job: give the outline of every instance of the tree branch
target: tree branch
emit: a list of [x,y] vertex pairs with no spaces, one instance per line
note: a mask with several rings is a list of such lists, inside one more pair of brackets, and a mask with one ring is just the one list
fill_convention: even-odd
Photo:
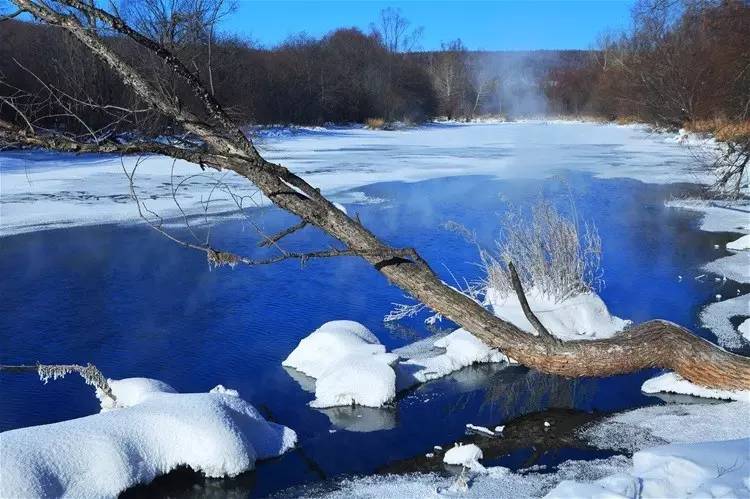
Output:
[[92,385],[115,403],[117,400],[111,389],[107,380],[98,368],[90,363],[85,366],[75,364],[67,365],[56,365],[40,364],[38,363],[34,365],[0,365],[0,372],[19,373],[35,372],[45,384],[51,379],[55,380],[73,372],[79,374],[87,384]]
[[531,309],[524,293],[521,281],[515,268],[512,262],[508,262],[507,266],[510,274],[512,285],[516,294],[522,309],[526,317],[542,338],[549,341],[560,342],[560,340],[551,334],[536,316]]

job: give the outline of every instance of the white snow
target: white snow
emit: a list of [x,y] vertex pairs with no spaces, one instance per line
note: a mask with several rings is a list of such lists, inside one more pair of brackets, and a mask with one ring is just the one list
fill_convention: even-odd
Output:
[[[644,127],[565,122],[531,122],[460,125],[431,125],[396,131],[368,130],[361,128],[304,130],[299,134],[285,129],[260,132],[258,146],[268,159],[280,162],[338,201],[350,189],[382,181],[416,181],[456,175],[483,174],[504,178],[545,178],[564,168],[607,177],[630,177],[649,182],[695,181],[710,182],[712,178],[698,167],[690,151],[678,144],[665,142],[662,137],[648,132]],[[95,155],[54,154],[38,151],[0,153],[0,236],[49,228],[118,222],[137,222],[139,218],[135,205],[129,198],[129,185],[122,166],[131,171],[137,158]],[[186,214],[202,214],[213,187],[220,185],[210,196],[209,214],[216,214],[238,209],[230,191],[238,195],[253,195],[254,203],[267,203],[244,178],[231,172],[203,172],[195,165],[158,156],[142,157],[135,178],[135,189],[148,208],[167,218],[180,216],[181,212],[172,199],[172,188],[183,182],[176,196]]]
[[391,366],[398,360],[398,355],[385,353],[385,348],[373,334],[362,324],[352,321],[332,321],[324,324],[308,336],[302,339],[299,344],[282,363],[316,379],[315,386],[316,399],[310,403],[312,407],[321,408],[357,404],[372,407],[379,407],[391,401],[395,396],[396,374]]
[[357,322],[345,320],[337,320],[325,323],[308,336],[301,340],[299,344],[282,363],[283,366],[291,367],[313,378],[318,378],[334,367],[343,359],[351,355],[365,356],[385,353],[385,348],[373,333],[363,325]]
[[[750,234],[746,234],[738,239],[733,241],[726,244],[726,248],[730,250],[737,251],[750,250]],[[750,213],[746,216],[750,217]]]
[[672,372],[668,372],[645,381],[642,386],[641,390],[645,393],[649,394],[660,393],[668,393],[694,396],[698,397],[729,400],[743,400],[750,403],[750,391],[737,391],[714,389],[707,388],[693,383],[685,379],[678,374]]
[[[463,368],[476,363],[501,362],[508,362],[507,357],[495,349],[490,348],[480,340],[461,327],[448,335],[436,338],[433,342],[423,341],[419,345],[424,348],[431,344],[434,349],[443,349],[442,353],[419,353],[419,349],[411,349],[416,355],[398,363],[399,375],[399,390],[413,385],[442,377]],[[396,350],[402,357],[409,349]]]
[[375,355],[349,355],[343,358],[316,380],[315,393],[316,399],[310,403],[310,407],[321,408],[358,404],[369,407],[380,407],[391,401],[396,396],[396,375],[391,365],[398,360],[398,356],[391,354],[377,354]]
[[2,451],[2,478],[0,482],[0,497],[111,497],[132,486],[145,483],[180,466],[187,466],[210,477],[232,476],[253,469],[256,460],[278,456],[295,446],[297,439],[295,432],[284,426],[266,421],[254,407],[234,394],[214,392],[208,393],[179,394],[162,382],[140,378],[110,381],[114,394],[125,407],[117,408],[103,406],[101,413],[87,417],[0,433],[0,447]]
[[[311,407],[322,408],[356,404],[371,407],[382,407],[392,400],[398,392],[420,383],[441,377],[475,363],[506,361],[506,357],[496,350],[488,347],[474,336],[461,328],[449,334],[426,339],[413,346],[386,353],[385,348],[364,325],[351,321],[332,321],[325,324],[302,340],[282,364],[315,379],[315,400],[310,403]],[[297,379],[304,388],[309,389],[305,379]]]
[[96,395],[99,400],[103,411],[111,410],[116,408],[129,407],[139,404],[145,400],[151,395],[157,393],[177,393],[175,389],[166,383],[159,380],[148,378],[135,377],[120,380],[108,379],[108,383],[112,391],[116,398],[116,404],[108,397],[98,390]]
[[480,448],[474,444],[467,444],[465,445],[457,445],[445,452],[443,458],[443,462],[450,465],[459,465],[477,471],[485,469],[479,462],[483,457],[483,454]]
[[[561,497],[575,498],[700,497],[747,497],[750,493],[750,464],[750,404],[738,402],[698,404],[673,404],[636,409],[612,416],[582,432],[583,436],[596,446],[605,449],[628,449],[635,453],[633,459],[617,456],[599,460],[562,462],[553,473],[533,468],[514,472],[502,467],[490,467],[472,477],[461,497],[476,498]],[[456,479],[433,473],[400,475],[374,476],[344,480],[324,497],[343,498],[403,497],[418,498],[442,498],[453,489]],[[470,455],[477,451],[459,448],[458,452]],[[450,461],[460,464],[463,459],[457,458]]]
[[467,423],[466,426],[467,429],[472,431],[477,432],[491,436],[495,436],[495,432],[486,427],[469,423]]
[[750,294],[746,294],[720,301],[711,303],[704,308],[700,314],[701,323],[712,331],[717,337],[719,345],[729,348],[736,348],[742,346],[742,336],[735,328],[730,320],[731,317],[742,316],[750,316]]
[[[610,314],[605,304],[595,292],[580,293],[558,303],[534,287],[525,293],[531,309],[551,334],[564,340],[595,339],[611,337],[624,329],[631,322],[619,318]],[[487,289],[486,302],[490,304],[495,315],[530,333],[538,334],[526,317],[515,294],[503,295],[495,289]]]
[[750,493],[750,438],[726,441],[691,444],[675,444],[647,449],[634,454],[632,469],[591,482],[563,481],[545,497],[550,498],[612,498],[616,497],[633,498],[702,497],[747,497]]
[[594,446],[602,449],[625,450],[633,452],[657,445],[668,443],[693,443],[750,438],[750,405],[743,401],[694,404],[671,404],[645,407],[613,415],[583,431],[582,436]]
[[739,325],[738,330],[745,339],[749,342],[750,342],[750,318],[746,319]]
[[741,283],[750,283],[750,251],[743,251],[714,260],[701,267],[708,271],[735,281]]

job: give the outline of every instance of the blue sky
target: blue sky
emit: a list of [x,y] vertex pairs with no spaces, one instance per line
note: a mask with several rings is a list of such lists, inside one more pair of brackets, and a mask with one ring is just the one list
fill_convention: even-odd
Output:
[[559,1],[522,0],[510,1],[423,1],[391,2],[357,0],[343,1],[239,0],[239,10],[223,22],[225,31],[250,37],[266,46],[277,44],[292,34],[304,32],[317,37],[339,27],[355,26],[367,30],[371,22],[378,18],[380,10],[389,6],[401,9],[402,13],[415,26],[423,26],[422,49],[439,49],[441,42],[461,38],[469,49],[504,50],[549,49],[558,48],[588,48],[594,44],[598,34],[606,30],[627,27],[633,0]]

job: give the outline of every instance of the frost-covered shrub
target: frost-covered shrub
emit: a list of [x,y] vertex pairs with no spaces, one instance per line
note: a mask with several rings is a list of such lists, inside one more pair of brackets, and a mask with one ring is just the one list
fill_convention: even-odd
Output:
[[504,216],[501,224],[502,238],[496,242],[496,252],[480,249],[482,263],[486,274],[485,285],[504,295],[514,293],[507,263],[513,262],[525,290],[534,289],[558,302],[579,294],[595,290],[601,285],[601,241],[595,226],[586,223],[580,228],[573,206],[570,214],[563,214],[546,200],[541,200],[527,213],[520,209],[511,209]]

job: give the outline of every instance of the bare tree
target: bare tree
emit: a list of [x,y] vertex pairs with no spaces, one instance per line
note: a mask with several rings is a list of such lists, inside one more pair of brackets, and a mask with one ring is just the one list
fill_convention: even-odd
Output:
[[[195,141],[178,145],[149,141],[128,144],[84,142],[6,123],[0,130],[0,141],[12,142],[21,147],[43,147],[54,150],[85,150],[133,153],[155,152],[190,161],[207,168],[233,171],[250,181],[277,206],[299,217],[300,221],[323,230],[340,244],[321,256],[356,255],[367,261],[393,283],[433,310],[461,325],[491,346],[498,348],[522,364],[542,371],[571,377],[612,375],[656,367],[672,369],[687,379],[701,385],[731,389],[750,389],[750,359],[727,352],[677,325],[659,320],[642,323],[610,339],[557,342],[548,335],[531,335],[493,315],[469,297],[442,282],[413,248],[393,248],[379,239],[356,219],[349,217],[308,183],[282,166],[265,160],[195,73],[190,71],[166,46],[130,27],[121,17],[83,0],[59,0],[55,3],[39,0],[13,0],[14,4],[39,20],[67,31],[110,67],[140,98],[172,121],[175,126],[194,137]],[[149,80],[128,64],[102,40],[101,34],[85,25],[81,18],[92,19],[155,55],[190,89],[203,108],[203,118],[180,106],[173,99],[165,99]],[[194,245],[218,263],[246,263],[237,255],[207,246]]]
[[389,7],[380,11],[380,17],[378,25],[372,25],[371,27],[374,32],[378,34],[386,48],[392,53],[409,52],[413,50],[419,42],[423,33],[423,28],[419,27],[415,28],[410,31],[411,22],[403,16],[400,9]]

